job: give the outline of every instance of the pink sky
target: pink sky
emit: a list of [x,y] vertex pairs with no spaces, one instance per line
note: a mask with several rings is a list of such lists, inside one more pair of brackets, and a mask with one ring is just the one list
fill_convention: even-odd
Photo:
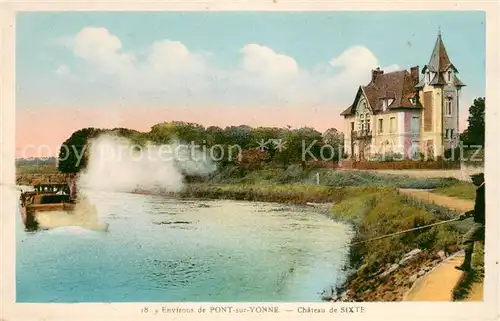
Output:
[[283,108],[258,108],[254,107],[248,108],[239,107],[201,108],[108,108],[104,109],[90,108],[49,108],[17,109],[16,120],[16,157],[57,156],[60,144],[70,136],[76,130],[87,127],[111,128],[120,127],[135,129],[141,131],[149,131],[151,126],[166,121],[185,121],[198,123],[205,126],[213,125],[222,127],[245,124],[253,127],[264,126],[284,127],[288,125],[297,128],[306,126],[313,127],[320,131],[333,127],[342,130],[342,119],[338,114],[337,109],[329,107],[314,107],[309,110],[305,108],[295,108],[288,106]]
[[[194,122],[206,126],[216,125],[221,127],[245,124],[253,127],[264,126],[284,127],[288,125],[297,128],[307,126],[315,128],[321,132],[332,127],[343,130],[342,119],[338,114],[338,108],[326,107],[313,107],[309,110],[305,108],[294,108],[289,106],[281,108],[258,107],[238,108],[225,107],[215,108],[110,108],[103,109],[93,108],[49,108],[17,109],[16,120],[16,158],[57,156],[60,145],[76,130],[87,127],[109,128],[122,127],[134,129],[147,132],[155,124],[167,121],[181,121]],[[462,114],[460,125],[461,131],[467,127],[467,114]]]

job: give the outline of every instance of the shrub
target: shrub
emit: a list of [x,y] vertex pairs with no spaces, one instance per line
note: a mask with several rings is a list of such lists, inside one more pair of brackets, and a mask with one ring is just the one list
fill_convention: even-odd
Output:
[[447,161],[442,159],[435,161],[430,160],[426,161],[418,160],[407,160],[393,161],[397,158],[395,156],[392,158],[386,158],[381,161],[353,161],[350,163],[344,163],[346,167],[355,169],[370,170],[393,170],[416,169],[460,169],[460,161]]

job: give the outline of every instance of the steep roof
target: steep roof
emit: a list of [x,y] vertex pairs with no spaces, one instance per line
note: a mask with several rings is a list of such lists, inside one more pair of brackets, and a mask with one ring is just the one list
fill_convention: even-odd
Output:
[[422,70],[423,74],[428,68],[432,72],[442,72],[446,71],[449,67],[453,68],[455,72],[457,71],[451,62],[446,50],[446,49],[442,40],[441,33],[439,32],[438,36],[435,43],[429,62]]
[[[447,70],[451,68],[455,73],[458,73],[458,71],[451,61],[448,55],[442,39],[441,32],[439,32],[429,61],[427,65],[426,64],[422,70],[423,75],[428,71],[435,73],[433,78],[429,84],[432,85],[446,85],[446,82],[444,78],[444,74]],[[454,73],[454,85],[459,87],[466,86],[459,80],[458,76]],[[426,80],[422,79],[416,86],[416,87],[420,88],[424,86]]]
[[411,103],[410,99],[416,96],[415,90],[416,80],[413,79],[408,71],[404,70],[387,73],[385,74],[382,70],[377,70],[375,75],[368,85],[364,86],[361,86],[352,105],[342,112],[341,115],[345,116],[354,114],[357,103],[360,89],[363,92],[370,106],[374,113],[382,111],[383,102],[384,98],[393,99],[392,103],[388,106],[388,110],[402,108],[420,109],[421,105],[417,103],[415,105]]

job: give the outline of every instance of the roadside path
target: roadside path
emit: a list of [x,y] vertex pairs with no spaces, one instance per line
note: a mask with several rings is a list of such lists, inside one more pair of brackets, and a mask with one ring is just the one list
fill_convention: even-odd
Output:
[[386,174],[404,176],[408,176],[418,178],[454,178],[462,181],[471,182],[470,175],[485,171],[483,167],[464,166],[460,169],[436,170],[424,170],[414,169],[400,170],[380,169],[376,170],[344,169],[350,171],[362,171],[369,172],[377,174]]
[[[464,273],[453,268],[463,262],[463,251],[445,260],[432,270],[416,281],[414,285],[406,295],[403,301],[453,301],[453,291]],[[407,189],[398,189],[401,194],[407,195],[423,201],[452,209],[459,212],[464,212],[472,209],[474,205],[474,201],[460,199],[456,198],[432,193],[428,191]],[[483,301],[483,283],[474,283],[468,297],[463,301]]]
[[463,254],[457,254],[457,255],[449,258],[421,278],[417,280],[411,290],[406,295],[405,301],[453,301],[452,293],[454,288],[459,281],[463,273],[454,268],[454,266],[461,264],[463,260]]
[[409,189],[399,189],[399,193],[410,196],[428,203],[433,203],[440,206],[445,207],[458,212],[463,212],[471,210],[474,206],[474,202],[470,200],[466,200],[434,193],[425,190]]

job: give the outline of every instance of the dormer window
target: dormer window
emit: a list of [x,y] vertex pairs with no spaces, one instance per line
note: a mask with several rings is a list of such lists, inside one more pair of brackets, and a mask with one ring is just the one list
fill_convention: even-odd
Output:
[[416,97],[413,97],[409,99],[409,100],[412,105],[416,105]]
[[447,81],[450,82],[451,82],[452,71],[450,69],[447,73]]
[[382,110],[385,111],[386,111],[387,107],[387,101],[384,99],[382,99]]

